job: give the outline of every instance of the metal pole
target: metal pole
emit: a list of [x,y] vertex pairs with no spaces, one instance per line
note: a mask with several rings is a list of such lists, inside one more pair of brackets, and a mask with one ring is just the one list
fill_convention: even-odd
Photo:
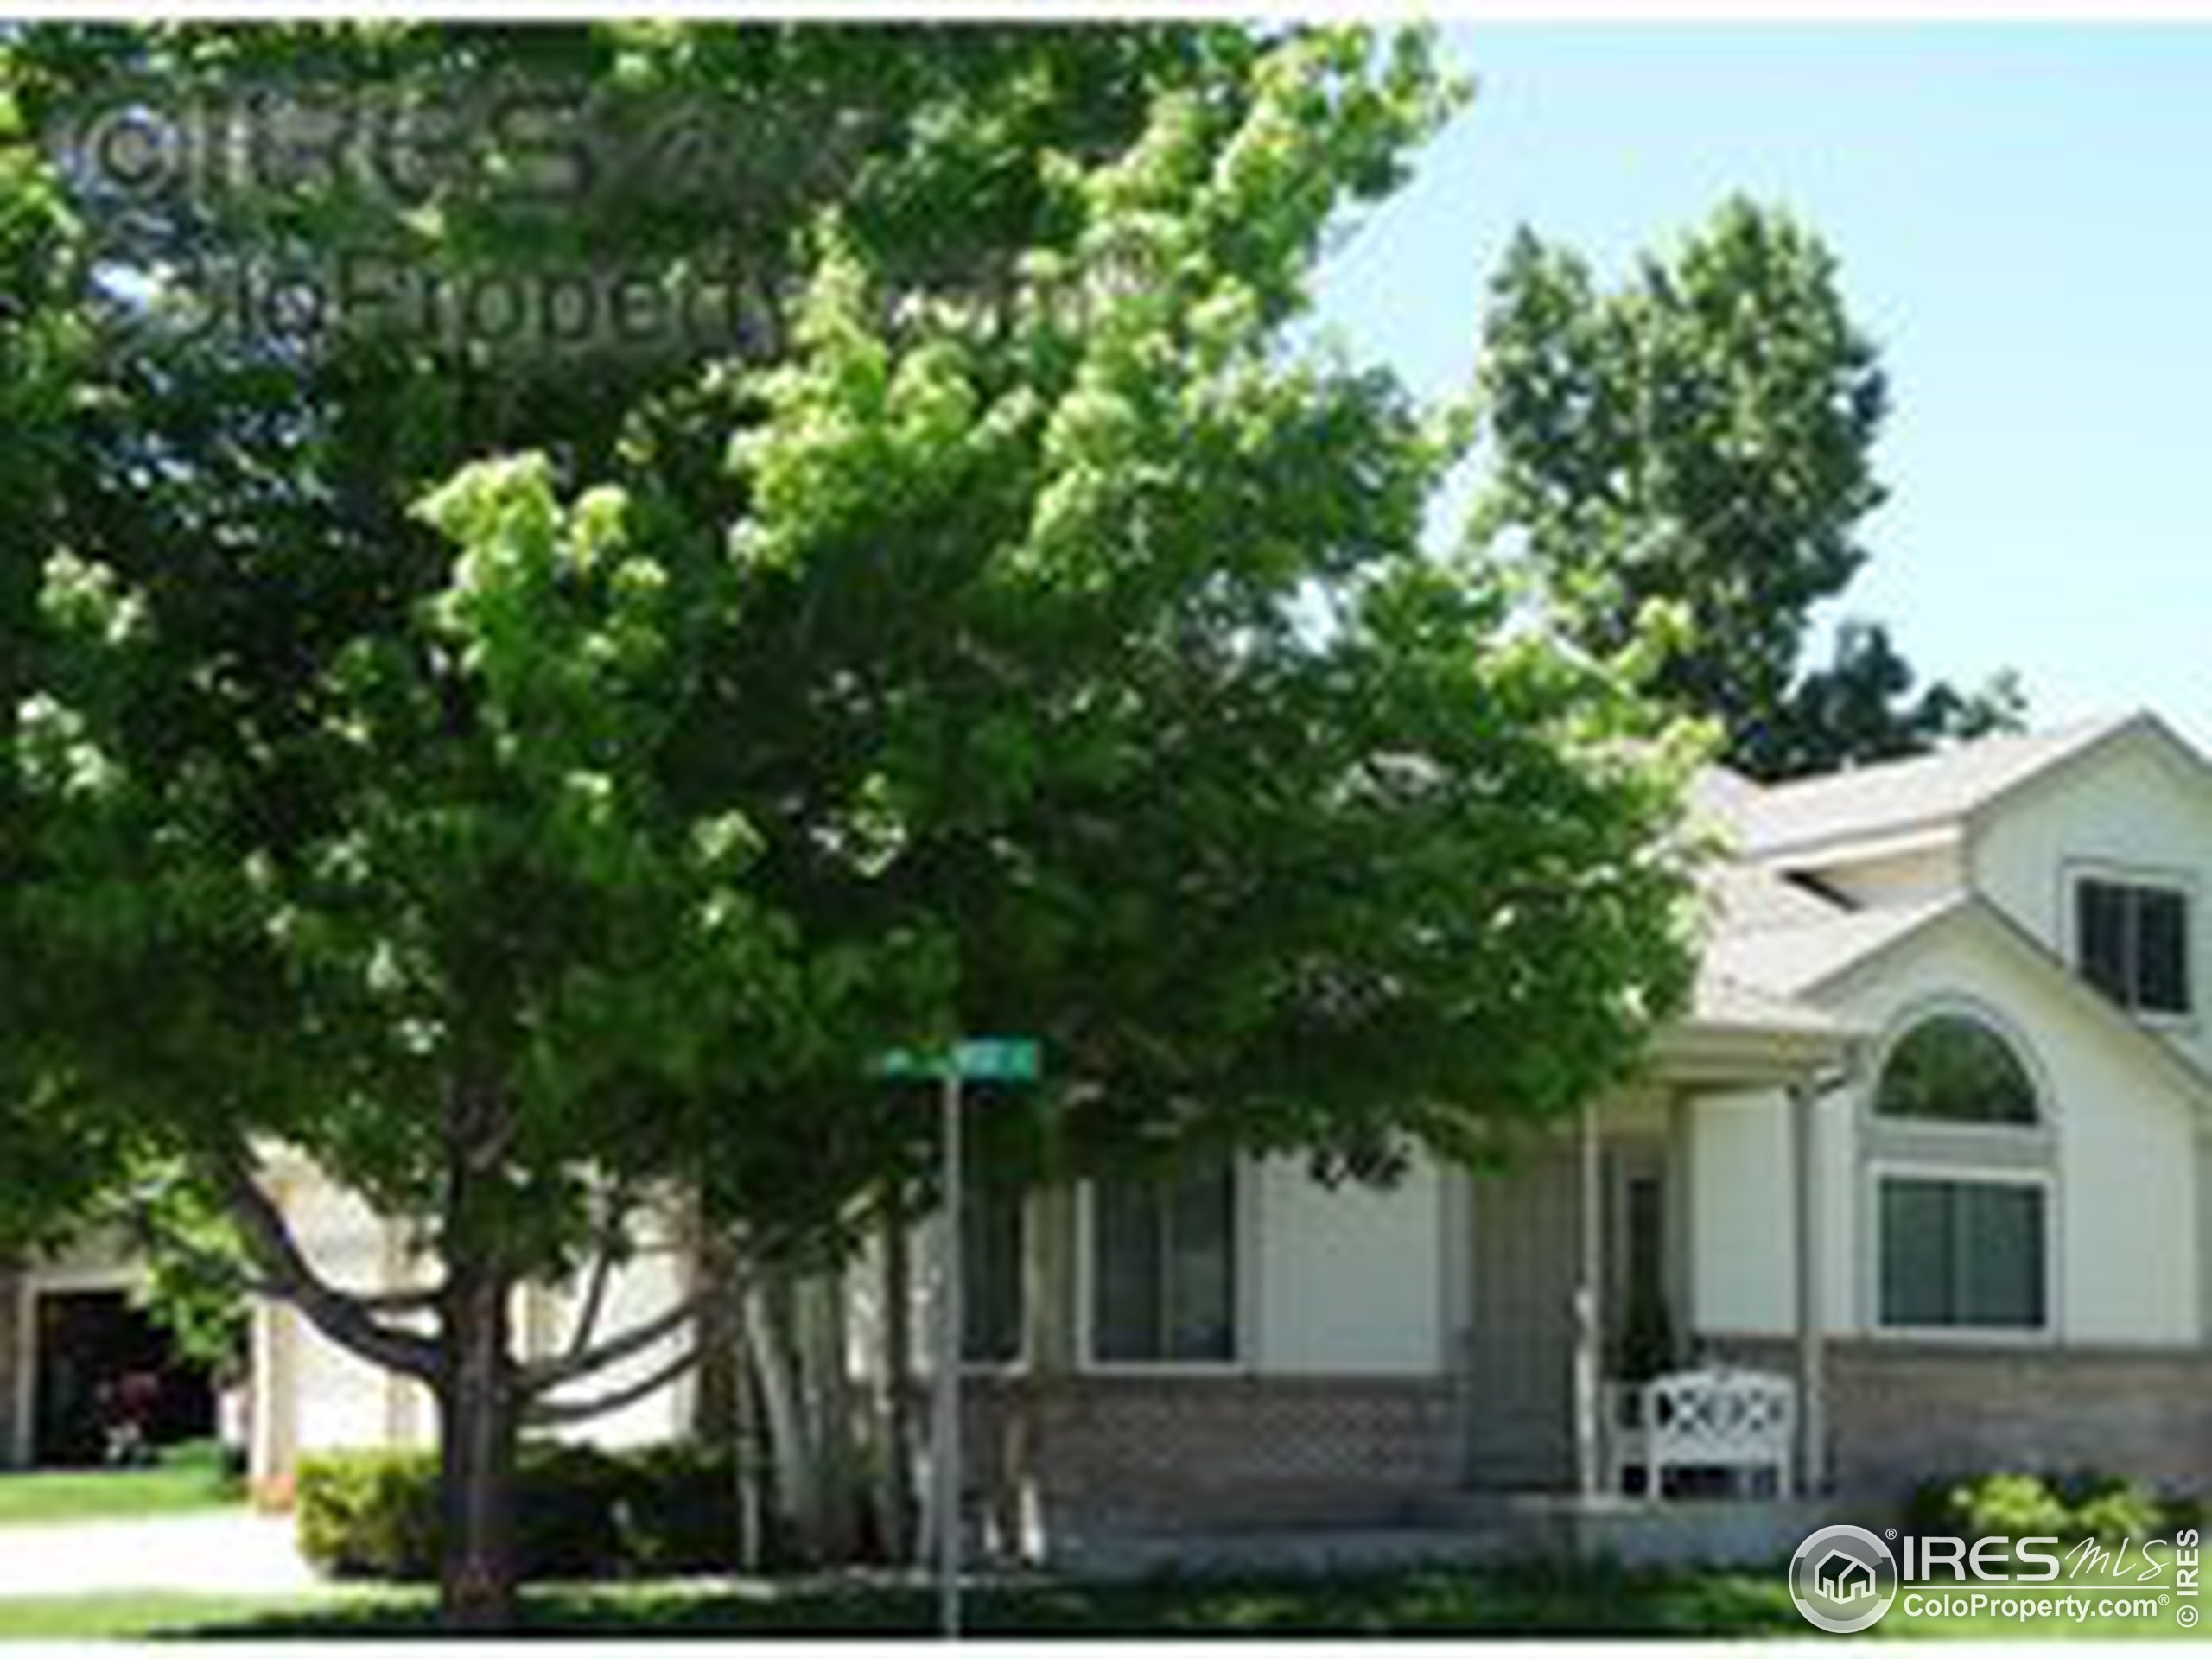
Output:
[[960,1513],[962,1460],[959,1388],[962,1329],[963,1232],[962,1087],[957,1063],[948,1071],[943,1084],[942,1175],[944,1195],[936,1351],[935,1499],[941,1632],[947,1641],[959,1637],[961,1615],[962,1518]]

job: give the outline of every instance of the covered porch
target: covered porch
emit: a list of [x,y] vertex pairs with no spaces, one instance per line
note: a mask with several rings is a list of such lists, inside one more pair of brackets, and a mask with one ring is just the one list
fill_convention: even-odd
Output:
[[[1586,1107],[1569,1131],[1503,1173],[1471,1179],[1466,1222],[1471,1245],[1454,1369],[1461,1395],[1470,1513],[1506,1503],[1554,1529],[1649,1528],[1637,1512],[1693,1504],[1707,1521],[1741,1504],[1794,1507],[1827,1491],[1825,1336],[1831,1312],[1821,1306],[1821,1154],[1814,1122],[1816,1102],[1847,1076],[1856,1034],[1818,1014],[1721,981],[1700,985],[1695,1013],[1662,1039],[1645,1081]],[[1737,1364],[1699,1317],[1694,1275],[1693,1116],[1702,1096],[1748,1096],[1783,1119],[1790,1236],[1773,1243],[1792,1262],[1793,1326],[1786,1363]]]

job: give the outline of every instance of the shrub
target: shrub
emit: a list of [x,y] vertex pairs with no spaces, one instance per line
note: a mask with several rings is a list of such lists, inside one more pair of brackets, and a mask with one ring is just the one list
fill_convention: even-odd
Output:
[[408,1452],[342,1452],[302,1459],[296,1479],[296,1532],[302,1554],[316,1567],[336,1577],[413,1580],[435,1578],[438,1556],[437,1459],[433,1454]]
[[686,1441],[653,1446],[629,1455],[625,1460],[629,1478],[620,1508],[621,1555],[627,1570],[642,1576],[664,1576],[727,1570],[736,1557],[741,1526],[736,1462],[732,1452]]
[[[738,1532],[735,1471],[730,1456],[686,1442],[617,1453],[585,1446],[531,1441],[523,1447],[518,1471],[518,1554],[524,1576],[540,1579],[592,1579],[727,1570],[734,1558]],[[428,1452],[363,1451],[320,1454],[302,1459],[296,1484],[296,1530],[302,1555],[335,1577],[428,1582],[437,1576],[440,1535],[437,1457]]]
[[2001,1472],[1923,1484],[1916,1492],[1910,1509],[1911,1524],[1916,1531],[1967,1536],[2054,1536],[2070,1541],[2093,1538],[2108,1545],[2163,1535],[2190,1523],[2195,1506],[2183,1500],[2165,1503],[2145,1483],[2108,1474],[2077,1473],[2062,1478],[2014,1472]]
[[1997,1473],[1968,1483],[1954,1494],[1954,1508],[1964,1523],[1963,1531],[1970,1536],[1993,1535],[2008,1537],[2069,1535],[2073,1521],[2063,1501],[2037,1476],[2018,1473]]
[[2083,1491],[2068,1494],[2075,1530],[2080,1535],[2112,1546],[2127,1539],[2143,1540],[2160,1535],[2169,1524],[2167,1510],[2152,1491],[2141,1482],[2108,1476],[2092,1478],[2082,1483]]

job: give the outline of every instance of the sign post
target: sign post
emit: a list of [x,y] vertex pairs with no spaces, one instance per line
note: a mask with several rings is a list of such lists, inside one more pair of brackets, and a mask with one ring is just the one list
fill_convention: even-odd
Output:
[[960,1497],[963,1469],[960,1379],[963,1325],[963,1084],[969,1081],[1034,1084],[1042,1074],[1038,1046],[1031,1039],[991,1038],[961,1041],[947,1054],[931,1055],[895,1049],[878,1060],[877,1075],[893,1079],[934,1078],[939,1084],[941,1173],[944,1206],[935,1305],[931,1499],[941,1634],[950,1641],[960,1635],[963,1544]]

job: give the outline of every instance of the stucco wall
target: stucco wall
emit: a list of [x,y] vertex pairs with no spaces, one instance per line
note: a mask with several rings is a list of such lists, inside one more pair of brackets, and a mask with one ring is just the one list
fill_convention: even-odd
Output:
[[1974,841],[1970,857],[1974,880],[1987,896],[2069,963],[2074,959],[2069,872],[2084,863],[2140,872],[2149,878],[2179,879],[2191,892],[2191,956],[2197,1012],[2186,1024],[2164,1027],[2166,1035],[2212,1070],[2212,1020],[2206,1004],[2212,996],[2212,782],[2152,739],[2120,744],[2029,790],[1993,816]]

